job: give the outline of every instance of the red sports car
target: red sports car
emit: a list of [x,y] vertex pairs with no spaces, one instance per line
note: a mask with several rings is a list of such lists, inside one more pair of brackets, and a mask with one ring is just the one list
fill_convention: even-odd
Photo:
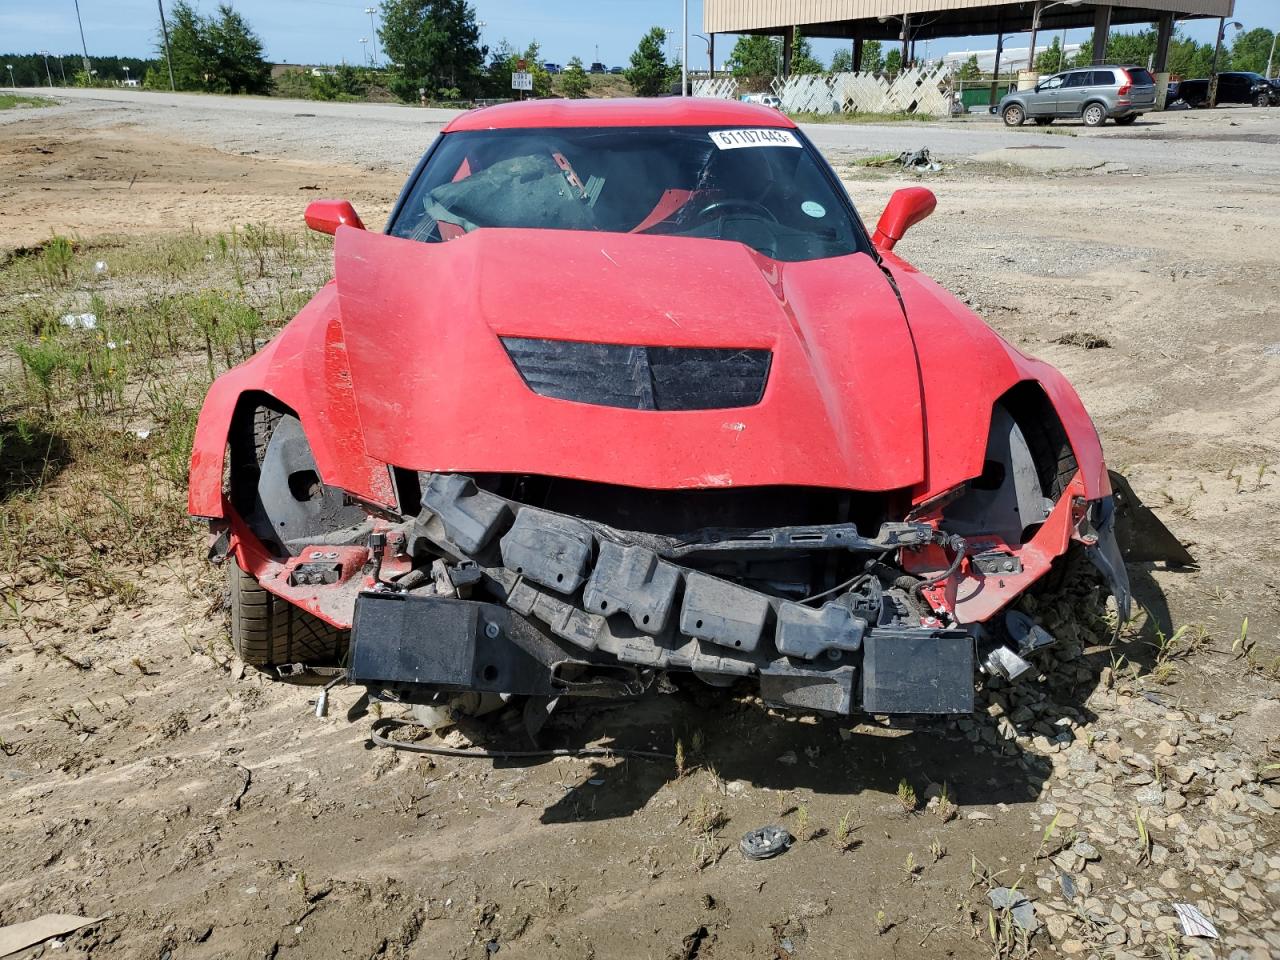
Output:
[[469,112],[450,123],[411,175],[383,233],[368,231],[347,202],[316,201],[306,211],[309,226],[335,235],[335,277],[267,347],[213,384],[198,424],[191,467],[190,512],[211,522],[213,557],[229,560],[234,645],[249,664],[282,665],[345,658],[349,678],[382,700],[431,705],[465,692],[535,697],[635,695],[671,672],[691,673],[711,684],[753,683],[768,704],[838,714],[939,714],[971,711],[977,671],[1016,676],[1048,634],[1008,606],[1076,543],[1097,563],[1126,616],[1130,593],[1114,533],[1114,499],[1096,431],[1071,386],[1054,368],[1022,355],[959,302],[892,252],[906,230],[933,212],[935,196],[920,187],[898,191],[871,233],[828,163],[786,116],[765,107],[706,99],[521,102]]

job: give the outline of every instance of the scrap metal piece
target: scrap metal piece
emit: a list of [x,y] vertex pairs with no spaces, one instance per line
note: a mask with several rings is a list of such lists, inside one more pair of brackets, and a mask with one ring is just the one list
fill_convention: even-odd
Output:
[[1029,615],[1017,610],[1008,610],[1005,616],[1005,624],[1011,637],[1017,645],[1017,654],[1024,658],[1034,652],[1056,643],[1056,638],[1043,627],[1036,623]]
[[565,594],[570,594],[577,590],[585,580],[594,544],[594,538],[589,527],[576,519],[529,507],[521,507],[509,531],[501,539],[502,560],[505,567],[541,585]]
[[457,474],[433,474],[428,475],[422,488],[421,497],[424,508],[438,518],[448,539],[465,553],[473,554],[483,549],[497,532],[510,518],[510,508],[505,500],[478,488],[471,477]]
[[747,832],[740,840],[739,847],[744,857],[750,860],[761,860],[775,857],[788,849],[793,841],[793,837],[783,827],[768,825]]
[[771,606],[767,597],[750,589],[698,572],[690,572],[686,578],[685,594],[679,621],[680,630],[687,635],[746,652],[754,652],[760,641]]
[[998,676],[1010,681],[1015,680],[1028,671],[1032,669],[1032,665],[1023,659],[1007,646],[1001,645],[991,650],[983,660],[984,671],[990,675]]
[[819,609],[788,601],[779,604],[776,643],[778,651],[785,655],[811,660],[828,651],[856,652],[861,649],[863,635],[868,624],[860,618],[854,617],[848,607],[834,601],[826,603]]
[[587,609],[606,616],[616,613],[627,613],[637,629],[656,636],[666,628],[680,582],[679,569],[662,561],[651,551],[639,546],[625,547],[601,539],[596,565],[586,586],[583,599]]

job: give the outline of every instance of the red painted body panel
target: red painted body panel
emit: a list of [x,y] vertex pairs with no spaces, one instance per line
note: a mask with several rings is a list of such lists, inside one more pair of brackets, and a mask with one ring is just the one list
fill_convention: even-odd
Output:
[[690,97],[564,100],[542,100],[503,104],[463,113],[446,125],[444,133],[475,130],[552,127],[632,126],[725,126],[794,128],[795,124],[781,112],[765,106],[711,98]]
[[[366,448],[373,457],[416,470],[545,474],[650,488],[786,484],[881,490],[913,486],[922,478],[922,435],[914,351],[894,290],[868,255],[799,263],[777,264],[738,244],[686,238],[489,229],[443,244],[429,244],[343,229],[336,240],[336,273],[344,330]],[[774,355],[762,403],[739,409],[658,413],[587,405],[535,395],[525,384],[498,340],[503,336],[651,345],[768,348]]]
[[898,285],[907,312],[922,373],[924,416],[926,427],[926,481],[916,500],[925,501],[981,473],[993,402],[1019,382],[1032,381],[1040,383],[1059,415],[1080,467],[1086,497],[1093,499],[1109,495],[1110,488],[1098,435],[1079,398],[1065,377],[1049,364],[1029,358],[1001,338],[959,300],[891,252],[883,257]]
[[395,505],[387,465],[367,457],[359,427],[334,286],[324,287],[281,333],[254,357],[216,379],[205,399],[194,437],[189,490],[189,513],[199,517],[226,516],[222,486],[225,451],[232,416],[240,396],[247,391],[265,392],[292,408],[299,415],[323,480],[377,504]]

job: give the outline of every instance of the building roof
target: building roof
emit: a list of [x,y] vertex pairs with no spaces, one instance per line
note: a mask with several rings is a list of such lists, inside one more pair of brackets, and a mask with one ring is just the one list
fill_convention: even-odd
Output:
[[[866,39],[895,40],[901,36],[898,18],[907,13],[919,22],[912,27],[912,38],[921,39],[1029,31],[1035,4],[1032,0],[703,0],[703,30],[713,33],[780,33],[784,27],[799,26],[808,37],[862,37]],[[1059,5],[1045,10],[1040,27],[1047,30],[1093,26],[1096,7],[1110,4],[1113,24],[1152,22],[1165,12],[1179,18],[1232,16],[1236,0],[1107,0],[1106,4],[1086,0],[1078,6]]]
[[704,126],[737,125],[756,127],[794,128],[794,123],[779,111],[760,105],[710,98],[663,97],[571,100],[555,99],[514,102],[473,110],[458,116],[447,125],[444,132],[521,128],[611,126]]

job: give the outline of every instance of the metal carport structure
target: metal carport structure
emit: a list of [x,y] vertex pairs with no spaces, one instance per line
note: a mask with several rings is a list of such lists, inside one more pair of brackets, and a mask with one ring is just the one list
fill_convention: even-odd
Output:
[[1157,23],[1158,39],[1154,72],[1164,73],[1175,20],[1228,17],[1234,13],[1235,0],[1022,0],[704,0],[703,28],[713,42],[716,33],[781,35],[784,39],[783,73],[788,74],[796,28],[809,38],[842,38],[854,41],[854,70],[860,69],[862,43],[867,40],[901,41],[905,63],[911,60],[911,46],[915,41],[951,37],[1029,33],[1036,27],[1043,31],[1093,27],[1095,62],[1104,60],[1110,26],[1139,23]]

